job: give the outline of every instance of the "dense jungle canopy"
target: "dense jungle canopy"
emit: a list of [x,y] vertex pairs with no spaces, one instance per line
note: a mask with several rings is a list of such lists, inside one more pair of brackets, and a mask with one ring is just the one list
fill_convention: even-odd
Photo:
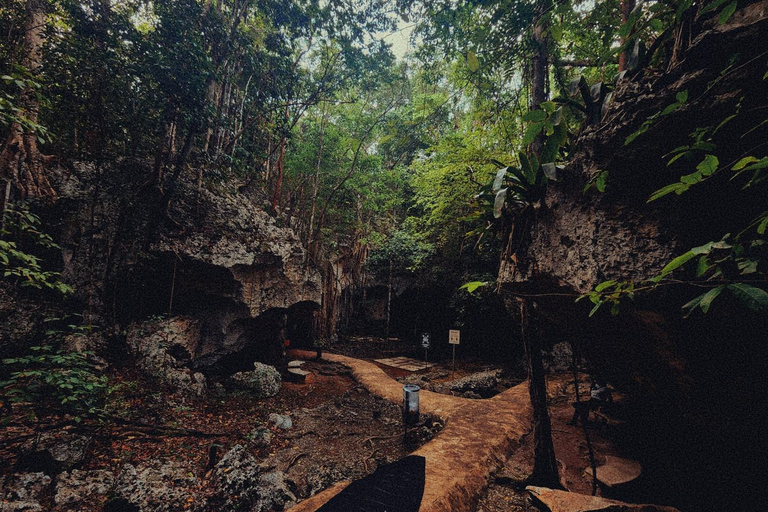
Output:
[[[505,225],[535,203],[560,163],[567,161],[581,125],[598,123],[610,105],[614,81],[648,67],[673,67],[704,21],[729,22],[739,2],[532,1],[466,2],[225,2],[78,2],[12,1],[2,8],[2,120],[5,132],[1,166],[18,197],[56,197],[43,168],[47,160],[107,162],[130,157],[152,162],[154,186],[162,190],[165,204],[173,201],[174,183],[185,173],[195,174],[199,186],[234,186],[257,195],[299,233],[313,261],[334,251],[400,253],[399,272],[428,268],[435,273],[445,270],[460,282],[493,280]],[[714,132],[673,155],[693,159],[695,150],[705,155],[700,171],[652,198],[699,183],[719,170],[716,151],[704,146]],[[743,160],[731,163],[751,187],[748,174],[762,169],[761,155],[745,148]],[[396,57],[387,41],[402,32],[410,34],[407,52]],[[606,188],[606,174],[590,182],[600,193]],[[499,169],[508,171],[490,187]],[[764,215],[754,221],[765,232]]]

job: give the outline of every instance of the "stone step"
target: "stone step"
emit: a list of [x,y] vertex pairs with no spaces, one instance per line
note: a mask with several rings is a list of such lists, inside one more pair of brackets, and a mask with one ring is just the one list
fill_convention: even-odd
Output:
[[308,371],[303,370],[299,368],[288,368],[288,377],[290,381],[300,384],[304,384],[312,380],[312,373]]
[[[629,483],[637,479],[640,475],[642,471],[642,467],[640,463],[627,459],[611,456],[606,456],[606,464],[596,467],[596,474],[598,482],[604,486],[610,488]],[[591,469],[585,469],[585,474],[591,477]]]

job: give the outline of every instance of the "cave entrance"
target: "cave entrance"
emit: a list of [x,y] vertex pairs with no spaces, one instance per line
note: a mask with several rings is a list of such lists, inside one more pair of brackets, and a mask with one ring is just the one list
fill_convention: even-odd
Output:
[[254,362],[261,362],[275,367],[281,372],[287,367],[286,350],[286,341],[290,340],[291,347],[313,348],[312,334],[314,314],[320,307],[316,302],[304,301],[287,308],[270,308],[254,319],[245,318],[236,320],[229,325],[228,331],[238,333],[237,349],[219,358],[207,371],[209,374],[225,377],[241,371],[252,371]]
[[290,341],[290,347],[310,350],[315,348],[315,313],[319,310],[319,306],[316,302],[310,301],[304,301],[293,305],[287,310],[287,314],[285,330],[286,339]]

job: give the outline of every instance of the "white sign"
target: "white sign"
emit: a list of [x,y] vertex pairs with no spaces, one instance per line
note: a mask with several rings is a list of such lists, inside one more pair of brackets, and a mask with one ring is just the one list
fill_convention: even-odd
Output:
[[428,333],[422,333],[421,338],[422,339],[421,344],[423,348],[428,349],[430,346],[430,334]]
[[460,331],[458,330],[449,330],[449,344],[457,345],[460,344]]

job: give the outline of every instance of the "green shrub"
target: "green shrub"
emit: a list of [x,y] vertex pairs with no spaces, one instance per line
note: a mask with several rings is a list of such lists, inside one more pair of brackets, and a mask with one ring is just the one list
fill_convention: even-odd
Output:
[[75,421],[79,422],[85,417],[95,417],[103,413],[104,401],[108,388],[107,377],[99,374],[92,360],[93,353],[87,352],[66,352],[48,345],[31,347],[31,354],[20,357],[1,360],[9,379],[0,382],[0,398],[11,403],[31,402],[38,412],[51,413],[66,413],[74,416]]
[[8,207],[3,214],[4,226],[0,231],[0,268],[4,279],[12,280],[21,286],[51,290],[66,295],[71,294],[74,290],[68,285],[60,281],[58,272],[46,271],[42,267],[40,258],[26,250],[26,246],[38,250],[60,249],[50,236],[40,230],[41,219],[30,211],[26,205],[22,204],[14,207]]

